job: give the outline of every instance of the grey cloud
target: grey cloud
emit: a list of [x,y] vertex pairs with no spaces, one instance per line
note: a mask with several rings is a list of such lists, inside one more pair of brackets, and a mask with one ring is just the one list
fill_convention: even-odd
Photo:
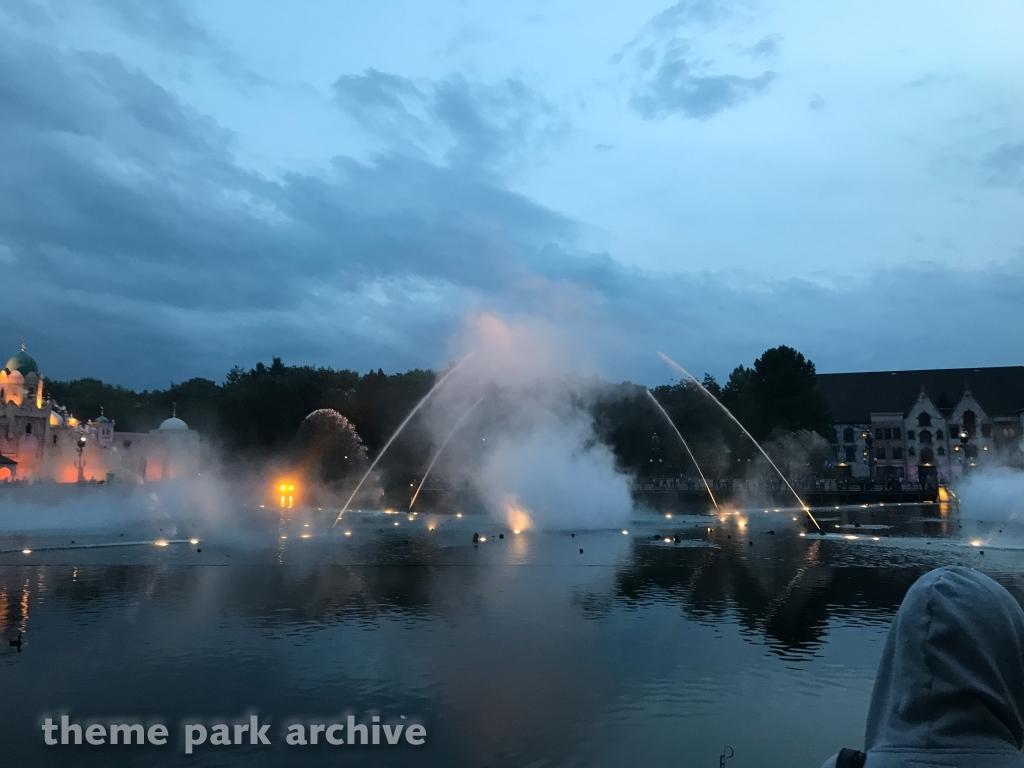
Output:
[[1019,187],[1024,191],[1024,141],[1014,143],[1008,142],[1004,143],[988,154],[984,159],[984,165],[989,172],[988,183],[994,186],[1013,187]]
[[729,9],[718,0],[681,0],[655,15],[648,24],[653,30],[670,32],[680,27],[696,24],[708,27],[712,27],[731,15]]
[[655,119],[677,114],[694,119],[707,119],[720,112],[738,106],[766,89],[775,78],[775,72],[767,71],[753,77],[745,77],[727,74],[698,74],[694,72],[692,63],[674,53],[666,55],[653,77],[644,88],[630,99],[630,106],[645,119]]
[[418,86],[410,79],[369,69],[360,75],[342,75],[333,85],[336,104],[375,133],[400,143],[410,141],[431,142],[430,132],[439,126],[454,144],[448,151],[448,161],[454,164],[477,167],[490,167],[503,162],[528,147],[534,149],[562,137],[568,131],[568,121],[558,109],[517,79],[511,77],[491,87],[456,76]]
[[779,33],[773,33],[763,37],[751,46],[744,49],[741,52],[746,55],[756,58],[769,58],[779,55],[780,51],[780,44],[783,38]]
[[924,88],[932,86],[941,85],[950,82],[952,78],[948,76],[938,74],[934,72],[930,72],[920,77],[905,83],[904,87],[909,89]]
[[825,99],[818,93],[811,94],[808,104],[809,108],[814,111],[821,111],[825,109],[826,105]]

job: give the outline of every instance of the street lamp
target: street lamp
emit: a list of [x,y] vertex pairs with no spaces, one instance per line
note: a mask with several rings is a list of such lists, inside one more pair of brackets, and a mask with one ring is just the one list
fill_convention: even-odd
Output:
[[83,453],[86,443],[86,438],[84,434],[78,438],[76,445],[78,456],[78,462],[77,466],[78,472],[78,483],[85,483],[84,472],[85,463],[83,457]]
[[874,464],[873,445],[874,439],[870,428],[862,432],[862,437],[865,441],[869,472],[869,478],[873,484],[874,478]]
[[966,475],[968,464],[968,443],[970,436],[969,432],[962,426],[958,435],[961,445],[962,461],[963,467],[962,472],[962,476]]

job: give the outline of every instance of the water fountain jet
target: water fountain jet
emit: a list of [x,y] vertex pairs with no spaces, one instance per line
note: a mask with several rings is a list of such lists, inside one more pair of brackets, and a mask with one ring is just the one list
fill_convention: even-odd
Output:
[[462,414],[440,446],[429,463],[425,472],[409,504],[409,510],[411,510],[424,484],[436,462],[452,437],[463,423],[484,398],[481,396]]
[[746,428],[725,405],[718,400],[701,382],[684,368],[659,350],[658,355],[673,368],[694,382],[702,392],[710,398],[741,430],[751,441],[769,463],[789,489],[803,510],[820,533],[822,531],[820,526],[808,507],[778,467],[757,441]]
[[361,478],[349,497],[335,521],[332,525],[332,529],[337,525],[366,480],[390,446],[414,416],[426,402],[446,381],[474,352],[470,352],[449,369],[434,385],[409,413],[385,444]]
[[645,389],[645,392],[675,432],[697,469],[700,476],[717,511],[719,511],[719,506],[703,473],[699,464],[690,448],[673,421],[657,399],[649,389]]

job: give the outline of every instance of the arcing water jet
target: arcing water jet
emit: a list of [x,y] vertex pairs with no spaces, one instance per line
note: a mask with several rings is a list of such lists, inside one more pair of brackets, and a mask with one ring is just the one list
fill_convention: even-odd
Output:
[[459,418],[438,449],[429,463],[425,472],[409,504],[410,512],[424,484],[437,460],[452,437],[472,412],[480,403],[484,399],[482,395]]
[[798,502],[800,506],[814,524],[820,533],[821,529],[809,508],[803,501],[785,476],[745,427],[724,404],[719,401],[700,381],[681,366],[659,350],[658,355],[673,368],[691,380],[736,424],[762,454],[786,485]]
[[409,413],[385,444],[364,474],[349,497],[332,526],[333,529],[341,519],[363,484],[394,441],[413,417],[426,402],[445,382],[474,352],[470,352],[460,360],[442,377],[434,385]]
[[649,389],[645,389],[645,392],[675,432],[697,469],[700,476],[717,511],[719,510],[719,506],[703,473],[693,453],[673,421],[668,414]]

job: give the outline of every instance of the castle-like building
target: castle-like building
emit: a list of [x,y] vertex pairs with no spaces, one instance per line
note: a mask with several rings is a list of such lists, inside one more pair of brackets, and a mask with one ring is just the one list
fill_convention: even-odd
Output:
[[196,474],[199,470],[199,434],[174,414],[160,424],[159,428],[146,433],[116,432],[116,424],[101,413],[94,419],[82,421],[45,396],[44,380],[35,361],[22,344],[21,351],[9,359],[0,373],[0,482],[21,480],[62,482],[66,483],[112,481],[151,482]]
[[836,465],[854,477],[869,477],[881,482],[896,478],[929,484],[951,481],[979,466],[992,465],[1024,466],[1022,443],[1024,432],[1024,366],[1003,367],[818,374],[816,388],[827,398],[833,414],[833,441]]

